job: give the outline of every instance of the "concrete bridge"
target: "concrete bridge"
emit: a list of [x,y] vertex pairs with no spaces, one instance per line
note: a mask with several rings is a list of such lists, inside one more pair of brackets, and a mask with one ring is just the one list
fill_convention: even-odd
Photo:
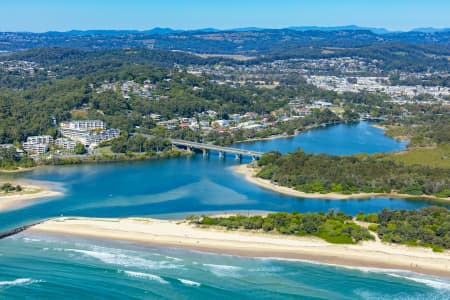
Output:
[[253,151],[229,147],[226,147],[209,144],[188,141],[184,140],[172,139],[171,140],[172,145],[179,147],[184,147],[191,151],[196,149],[202,151],[204,156],[208,155],[210,151],[215,151],[219,153],[219,158],[225,158],[225,154],[228,153],[234,154],[236,159],[242,159],[243,156],[247,156],[252,158],[252,160],[256,160],[262,157],[265,154],[262,152]]

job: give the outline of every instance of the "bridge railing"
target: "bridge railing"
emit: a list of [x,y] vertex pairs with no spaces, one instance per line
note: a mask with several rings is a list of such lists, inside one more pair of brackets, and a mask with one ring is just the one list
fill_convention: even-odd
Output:
[[171,140],[171,141],[173,145],[188,147],[194,148],[202,150],[212,150],[225,153],[233,153],[233,154],[250,156],[253,158],[260,158],[265,153],[261,152],[260,152],[242,149],[229,147],[220,146],[202,143],[182,140],[174,139]]

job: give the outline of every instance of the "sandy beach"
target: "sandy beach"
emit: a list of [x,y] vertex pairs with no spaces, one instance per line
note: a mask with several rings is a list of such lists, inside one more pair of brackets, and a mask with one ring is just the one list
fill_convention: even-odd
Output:
[[396,198],[423,198],[440,201],[450,201],[450,198],[440,198],[429,195],[416,196],[412,195],[395,193],[362,193],[352,194],[328,193],[324,194],[318,193],[307,193],[295,190],[291,188],[275,184],[268,180],[256,177],[257,169],[244,164],[231,167],[233,171],[244,176],[246,180],[263,188],[277,192],[285,195],[302,198],[325,199],[334,200],[357,199],[362,199],[374,197],[380,197],[384,196]]
[[186,221],[172,221],[143,218],[113,218],[109,219],[63,217],[46,221],[27,230],[34,232],[52,234],[73,235],[94,238],[99,238],[128,241],[147,244],[183,248],[236,255],[255,257],[271,257],[293,259],[301,259],[344,266],[385,268],[407,270],[427,274],[450,277],[450,252],[436,253],[427,248],[385,244],[379,241],[364,242],[357,245],[343,245],[331,244],[315,237],[297,237],[258,232],[240,231],[229,231],[218,228],[204,228],[190,224]]
[[52,190],[45,186],[31,185],[27,183],[19,182],[10,182],[14,185],[20,184],[23,190],[20,192],[0,193],[0,212],[21,208],[34,204],[37,201],[43,200],[54,197],[61,196],[63,192]]

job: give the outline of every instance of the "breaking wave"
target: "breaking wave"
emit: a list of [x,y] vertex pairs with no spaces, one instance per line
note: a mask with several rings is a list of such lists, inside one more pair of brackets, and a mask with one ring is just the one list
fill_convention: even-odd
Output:
[[124,270],[119,270],[119,273],[123,273],[127,275],[127,276],[144,279],[148,279],[149,280],[158,282],[162,284],[168,284],[169,282],[165,280],[161,277],[153,274],[139,272]]

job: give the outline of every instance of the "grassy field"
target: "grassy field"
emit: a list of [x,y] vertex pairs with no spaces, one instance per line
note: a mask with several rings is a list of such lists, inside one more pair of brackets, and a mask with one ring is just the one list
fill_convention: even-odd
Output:
[[415,165],[413,164],[427,165],[433,167],[450,168],[450,144],[446,144],[431,148],[417,148],[408,150],[408,151],[396,153],[386,156],[386,159],[393,160],[397,162],[401,162],[407,165]]
[[111,147],[110,146],[106,146],[104,147],[99,147],[96,149],[95,150],[95,154],[102,155],[114,155],[114,152],[111,151]]

